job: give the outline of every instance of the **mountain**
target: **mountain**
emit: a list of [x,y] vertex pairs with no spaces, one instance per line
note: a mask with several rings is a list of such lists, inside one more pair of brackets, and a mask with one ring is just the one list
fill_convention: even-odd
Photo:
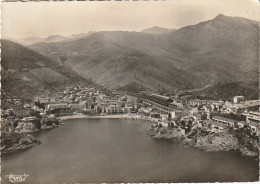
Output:
[[63,41],[70,41],[78,39],[89,36],[90,35],[96,32],[91,31],[87,33],[73,34],[71,36],[65,37],[67,38]]
[[64,37],[66,36],[56,35],[52,35],[45,38],[41,38],[33,37],[21,39],[16,42],[23,44],[21,45],[27,46],[40,43],[48,43],[57,42],[70,41],[84,37],[88,36],[94,33],[95,32],[87,32],[89,33],[74,34],[70,36]]
[[157,89],[164,88],[170,90],[177,88],[192,88],[200,84],[196,77],[191,74],[181,70],[175,62],[166,57],[162,60],[155,55],[160,52],[169,55],[173,55],[170,53],[166,53],[154,44],[158,38],[151,34],[134,32],[125,32],[119,31],[117,32],[98,32],[84,38],[69,42],[45,44],[45,43],[29,46],[31,48],[48,56],[70,67],[86,78],[91,78],[96,83],[111,88],[119,88],[134,82],[134,83],[149,89]]
[[48,43],[57,42],[66,40],[66,37],[59,35],[51,35],[51,36],[44,38],[40,38],[34,37],[21,39],[16,42],[18,42],[26,46],[39,43],[44,43],[42,42]]
[[29,45],[40,43],[44,38],[32,37],[28,38],[26,38],[18,40],[14,40],[15,42],[20,43],[26,46]]
[[154,90],[163,89],[171,90],[176,89],[188,89],[201,87],[211,84],[244,81],[258,81],[258,43],[259,37],[258,26],[258,22],[243,18],[237,17],[229,17],[220,15],[215,18],[198,24],[184,27],[173,32],[162,34],[150,34],[142,32],[126,32],[122,31],[104,32],[98,32],[76,40],[66,42],[46,43],[37,44],[30,46],[30,48],[52,58],[57,61],[68,66],[86,78],[91,78],[94,82],[107,87],[124,89],[129,87],[133,89],[133,85]]
[[52,35],[50,36],[49,36],[41,41],[42,42],[49,43],[62,41],[66,40],[66,37],[59,35]]
[[155,26],[155,27],[145,29],[140,32],[146,33],[153,34],[161,35],[160,34],[170,33],[175,31],[175,29],[162,28],[162,27]]
[[61,65],[45,56],[44,56],[21,45],[11,41],[7,40],[1,40],[2,50],[2,59],[1,63],[2,73],[1,78],[2,86],[2,90],[8,94],[10,94],[21,97],[28,98],[35,96],[47,94],[53,94],[59,89],[65,86],[76,85],[86,85],[90,83],[84,78],[80,76],[74,71],[72,71],[69,67]]
[[211,81],[224,81],[228,82],[240,80],[258,80],[258,72],[259,70],[258,55],[259,26],[257,21],[255,21],[239,17],[229,17],[222,15],[218,15],[217,17],[211,20],[199,23],[200,24],[185,27],[168,34],[161,35],[161,40],[164,44],[164,49],[170,52],[178,50],[181,53],[185,54],[187,63],[183,66],[185,70],[191,72],[200,78],[203,83],[208,83]]

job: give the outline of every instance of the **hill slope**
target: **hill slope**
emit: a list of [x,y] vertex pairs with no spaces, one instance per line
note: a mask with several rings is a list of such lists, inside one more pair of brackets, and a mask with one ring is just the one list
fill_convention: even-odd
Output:
[[99,32],[83,38],[63,43],[59,42],[46,44],[47,43],[37,44],[29,47],[37,51],[71,67],[83,76],[87,78],[91,78],[97,83],[109,87],[122,89],[126,86],[137,85],[152,89],[159,89],[164,88],[169,90],[176,89],[184,89],[195,88],[219,82],[255,81],[259,80],[258,75],[258,22],[238,17],[229,17],[220,15],[213,19],[196,25],[188,26],[172,32],[158,35],[141,32],[124,32],[120,31],[108,32]]
[[177,50],[186,55],[187,63],[183,67],[187,70],[197,75],[203,83],[209,83],[211,80],[225,82],[230,82],[240,80],[258,80],[258,74],[254,73],[259,70],[258,61],[258,53],[259,27],[258,22],[243,18],[235,17],[228,17],[223,15],[219,15],[215,19],[200,23],[196,25],[184,27],[172,33],[161,35],[162,39],[161,39],[165,44],[164,49],[170,52]]
[[[160,52],[160,47],[154,44],[158,38],[155,36],[150,34],[134,32],[117,32],[99,32],[78,40],[64,43],[39,44],[31,46],[30,48],[49,56],[58,61],[61,61],[72,68],[86,78],[91,78],[98,84],[113,88],[118,88],[134,82],[149,89],[165,88],[169,90],[177,88],[192,88],[200,84],[196,77],[186,72],[181,70],[178,63],[171,59],[172,53],[168,53],[162,50]],[[166,58],[162,59],[153,54],[159,54],[159,52],[165,53]],[[177,53],[174,57],[178,58]]]
[[259,83],[257,82],[229,82],[231,83],[226,83],[222,84],[220,83],[213,86],[205,89],[201,91],[194,93],[194,97],[193,98],[207,99],[211,99],[220,100],[218,99],[231,100],[232,102],[233,97],[236,96],[240,95],[244,96],[247,100],[250,100],[259,99]]
[[43,95],[47,93],[52,94],[61,87],[73,85],[86,85],[90,83],[87,80],[77,74],[77,73],[66,66],[59,65],[54,61],[23,46],[11,41],[7,40],[1,40],[2,48],[2,66],[1,64],[2,70],[2,90],[6,93],[21,97],[30,98],[34,96]]

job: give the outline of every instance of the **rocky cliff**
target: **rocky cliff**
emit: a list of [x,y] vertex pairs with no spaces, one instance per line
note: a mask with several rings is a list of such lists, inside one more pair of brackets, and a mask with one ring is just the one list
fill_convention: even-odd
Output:
[[227,130],[215,131],[215,132],[207,130],[204,128],[199,128],[194,125],[190,132],[185,134],[185,130],[180,128],[171,128],[161,127],[151,128],[145,132],[153,138],[157,138],[170,139],[188,146],[194,147],[200,149],[207,151],[239,151],[243,155],[247,156],[258,157],[259,153],[259,142],[257,138],[249,138],[245,133],[240,130]]
[[12,132],[2,132],[1,137],[1,151],[3,154],[12,152],[24,149],[30,148],[36,145],[40,144],[40,142],[31,135]]

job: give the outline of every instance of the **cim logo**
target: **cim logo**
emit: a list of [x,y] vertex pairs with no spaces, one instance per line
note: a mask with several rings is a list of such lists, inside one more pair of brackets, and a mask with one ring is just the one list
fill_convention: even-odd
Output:
[[11,174],[9,175],[5,175],[5,178],[8,178],[11,183],[18,183],[25,182],[27,177],[30,176],[25,174],[23,175],[17,175]]

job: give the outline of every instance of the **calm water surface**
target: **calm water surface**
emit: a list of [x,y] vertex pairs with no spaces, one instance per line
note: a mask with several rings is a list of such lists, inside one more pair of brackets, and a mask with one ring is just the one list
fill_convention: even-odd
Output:
[[11,173],[16,174],[29,174],[26,183],[36,184],[39,183],[57,183],[110,182],[189,182],[254,181],[258,180],[258,163],[254,160],[242,157],[235,153],[209,153],[195,149],[190,148],[186,148],[179,144],[164,140],[154,140],[144,135],[144,131],[147,127],[149,123],[139,123],[139,121],[122,119],[76,119],[72,120],[68,120],[66,125],[37,134],[36,137],[41,140],[42,144],[28,150],[17,153],[10,154],[2,157],[2,172],[3,176]]

